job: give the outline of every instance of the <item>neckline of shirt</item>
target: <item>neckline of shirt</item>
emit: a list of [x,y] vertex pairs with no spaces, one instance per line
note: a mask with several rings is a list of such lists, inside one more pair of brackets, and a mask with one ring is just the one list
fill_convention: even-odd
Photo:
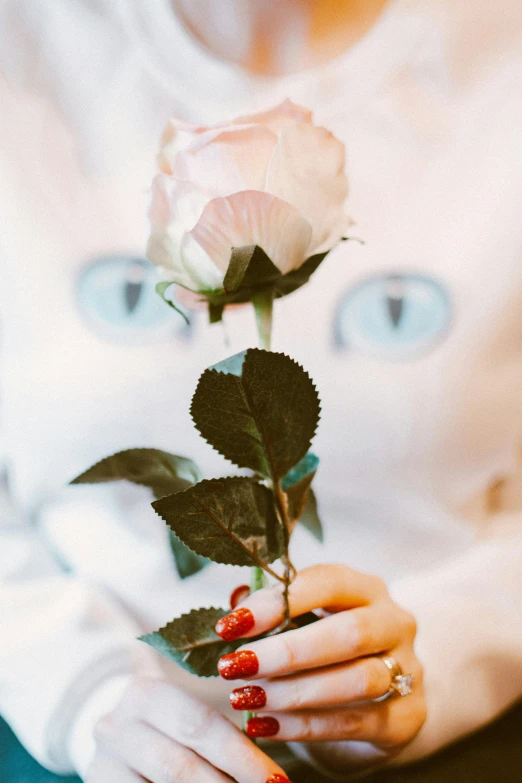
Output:
[[[419,3],[414,0],[390,0],[372,29],[356,44],[330,61],[293,74],[275,77],[255,75],[235,64],[214,56],[189,33],[173,11],[170,0],[148,0],[147,4],[137,3],[133,0],[116,0],[116,9],[132,44],[149,72],[167,94],[175,98],[180,96],[180,88],[190,96],[190,89],[194,84],[196,112],[206,108],[205,113],[213,113],[212,106],[221,105],[221,115],[233,107],[242,112],[247,108],[255,110],[274,102],[274,94],[280,99],[295,92],[309,89],[320,95],[322,86],[337,81],[342,81],[344,94],[349,90],[372,92],[395,71],[406,64],[418,46],[422,32],[428,23],[426,3]],[[184,103],[191,104],[185,95]],[[187,119],[197,120],[196,116]]]

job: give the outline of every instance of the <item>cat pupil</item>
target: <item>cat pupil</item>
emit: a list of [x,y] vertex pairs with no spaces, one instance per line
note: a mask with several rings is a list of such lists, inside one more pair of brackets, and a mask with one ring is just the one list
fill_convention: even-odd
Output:
[[393,327],[398,328],[403,314],[404,306],[404,297],[403,293],[404,287],[404,282],[400,275],[390,275],[386,281],[386,305]]
[[421,354],[433,346],[448,329],[451,315],[451,303],[447,292],[439,282],[422,274],[397,272],[372,277],[359,283],[345,295],[338,308],[334,324],[334,339],[336,347],[355,348],[372,355],[386,358],[407,360]]
[[124,299],[126,308],[128,313],[131,315],[137,306],[143,291],[143,286],[145,271],[143,264],[139,262],[134,261],[127,267],[127,272],[124,290]]
[[401,318],[403,313],[404,305],[404,301],[403,297],[386,296],[386,303],[388,311],[392,324],[394,328],[398,328],[400,323]]
[[126,281],[124,291],[124,298],[127,311],[130,315],[136,308],[141,296],[143,286],[142,282],[132,282]]

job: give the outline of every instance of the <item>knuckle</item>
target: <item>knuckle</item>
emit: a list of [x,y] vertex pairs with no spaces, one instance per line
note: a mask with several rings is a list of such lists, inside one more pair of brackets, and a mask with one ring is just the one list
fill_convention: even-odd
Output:
[[347,658],[351,657],[351,653],[357,655],[361,641],[361,630],[360,619],[354,610],[347,610],[337,614],[336,617],[337,626],[336,631],[336,637],[338,641],[347,651]]
[[284,669],[294,670],[299,667],[299,654],[293,642],[290,638],[291,634],[281,634],[279,638],[281,654],[281,664]]
[[389,673],[380,659],[376,657],[372,657],[367,660],[364,671],[365,673],[365,690],[364,695],[370,699],[375,699],[381,697],[387,692],[389,685]]
[[209,706],[202,703],[198,708],[191,711],[190,718],[185,720],[180,724],[178,740],[189,747],[194,747],[201,739],[213,731],[216,723],[216,712]]
[[371,650],[373,642],[370,623],[366,612],[360,612],[354,622],[352,619],[352,636],[353,652],[357,657],[367,653]]
[[346,739],[359,736],[361,732],[363,724],[363,714],[358,710],[352,710],[341,711],[336,722],[336,729],[342,737]]
[[269,695],[269,699],[272,709],[277,710],[294,710],[302,707],[306,707],[306,698],[303,692],[303,687],[298,678],[290,678],[279,683],[274,682],[270,688]]
[[299,735],[299,739],[305,742],[313,741],[313,740],[317,739],[317,729],[315,720],[313,719],[311,715],[304,714],[300,719]]
[[409,638],[414,639],[417,633],[417,621],[413,614],[405,610],[401,609],[401,623],[406,633]]
[[170,749],[165,750],[158,760],[159,774],[159,778],[158,783],[186,783],[197,779],[198,772],[197,768],[199,765],[196,757],[189,752],[181,750],[174,750]]
[[351,668],[349,682],[349,691],[346,695],[350,701],[354,701],[368,698],[370,676],[365,666],[356,664]]
[[388,594],[388,588],[386,583],[384,579],[378,575],[371,574],[369,577],[370,583],[375,594],[379,595]]
[[355,572],[349,567],[343,564],[333,563],[333,564],[314,566],[306,570],[307,574],[310,579],[310,588],[313,584],[320,585],[325,595],[328,595],[332,604],[342,604],[345,592],[350,590],[350,586],[354,579]]
[[139,676],[134,678],[129,685],[124,698],[126,703],[132,708],[139,709],[151,699],[153,699],[157,691],[158,685],[157,681],[151,678],[143,676]]
[[108,713],[98,720],[94,727],[93,734],[97,743],[103,744],[111,740],[117,733],[118,726],[119,724],[116,711]]
[[410,742],[414,735],[409,724],[405,722],[398,722],[390,732],[389,741],[394,746],[403,746]]
[[390,740],[393,745],[400,746],[404,746],[413,740],[420,730],[426,719],[426,706],[423,699],[418,699],[410,703],[409,710],[407,717],[400,720],[396,720],[390,733]]

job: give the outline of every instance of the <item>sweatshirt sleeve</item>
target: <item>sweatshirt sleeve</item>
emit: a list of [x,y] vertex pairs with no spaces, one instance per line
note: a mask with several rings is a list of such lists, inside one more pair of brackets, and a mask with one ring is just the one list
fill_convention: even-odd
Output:
[[486,534],[468,552],[447,560],[441,567],[403,579],[390,586],[394,599],[415,615],[418,625],[416,652],[424,667],[424,681],[428,710],[427,720],[416,739],[395,759],[394,763],[405,763],[428,755],[493,720],[522,696],[522,511],[512,508],[492,514]]
[[[71,773],[86,764],[93,746],[86,725],[112,708],[118,700],[129,676],[147,665],[136,648],[145,647],[134,642],[140,630],[120,606],[102,591],[62,570],[33,526],[18,519],[3,494],[0,525],[0,711],[29,752],[44,766],[59,773]],[[77,743],[71,754],[68,746],[71,727]]]

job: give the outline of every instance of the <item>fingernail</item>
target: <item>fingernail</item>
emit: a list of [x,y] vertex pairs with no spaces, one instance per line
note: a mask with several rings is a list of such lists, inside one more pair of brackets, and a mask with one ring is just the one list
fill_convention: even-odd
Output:
[[249,685],[233,690],[230,696],[230,703],[234,710],[249,710],[254,711],[263,708],[266,704],[266,693],[262,687],[254,685]]
[[252,738],[265,737],[270,737],[275,735],[279,732],[280,726],[278,720],[272,717],[256,717],[248,719],[246,726],[246,732],[248,736]]
[[291,783],[288,778],[278,774],[276,774],[272,776],[265,782],[268,783]]
[[221,657],[218,662],[218,673],[226,680],[243,679],[257,674],[259,667],[259,663],[255,653],[249,650],[245,650],[234,653],[227,654]]
[[255,624],[255,620],[251,610],[241,607],[231,613],[220,619],[216,624],[215,629],[217,634],[225,641],[233,641],[243,636],[251,630]]
[[229,599],[230,607],[233,611],[239,603],[247,598],[250,594],[250,589],[249,585],[245,584],[237,587],[231,594]]

